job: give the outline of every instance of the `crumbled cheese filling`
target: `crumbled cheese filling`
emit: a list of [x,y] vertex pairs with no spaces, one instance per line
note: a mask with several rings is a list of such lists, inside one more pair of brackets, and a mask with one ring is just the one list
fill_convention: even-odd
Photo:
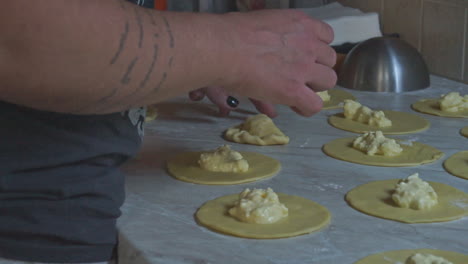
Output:
[[367,132],[360,136],[356,138],[353,142],[353,147],[364,152],[368,155],[374,156],[372,155],[394,156],[399,155],[403,150],[399,144],[393,139],[386,138],[381,131],[377,131],[373,132]]
[[424,181],[419,178],[419,173],[414,173],[416,174],[411,175],[406,179],[401,181],[397,184],[392,197],[393,201],[401,208],[409,208],[417,210],[421,210],[428,209],[434,206],[438,203],[438,195],[429,183]]
[[457,112],[464,111],[468,109],[468,94],[463,97],[457,92],[451,92],[447,94],[441,95],[441,99],[439,100],[439,104],[440,108],[442,111],[451,112]]
[[224,145],[214,150],[201,154],[198,161],[200,167],[206,170],[216,172],[233,172],[235,173],[248,171],[249,165],[246,159],[238,152],[233,150],[228,145]]
[[406,264],[453,264],[453,263],[441,257],[432,255],[430,254],[426,254],[416,253],[408,258],[405,263]]
[[331,97],[328,92],[329,91],[320,91],[322,92],[317,92],[317,94],[321,99],[323,102],[330,101]]
[[385,117],[384,111],[373,111],[368,107],[364,106],[357,102],[352,100],[344,100],[344,115],[346,119],[350,119],[358,122],[372,126],[379,127],[388,127],[392,126],[392,121]]
[[248,188],[239,194],[239,198],[233,207],[228,210],[229,214],[239,220],[246,223],[267,224],[274,223],[288,216],[288,209],[284,204],[280,203],[278,196],[271,188],[263,189],[255,189],[251,190]]

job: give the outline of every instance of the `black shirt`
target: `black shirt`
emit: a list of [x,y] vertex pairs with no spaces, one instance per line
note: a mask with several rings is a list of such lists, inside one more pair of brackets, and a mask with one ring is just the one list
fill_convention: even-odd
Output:
[[[120,208],[124,200],[124,177],[119,170],[120,165],[136,154],[141,142],[145,111],[144,107],[114,114],[82,116],[39,111],[0,101],[0,257],[27,261],[46,262],[94,262],[105,261],[111,258],[117,242],[116,220],[120,215]],[[153,0],[131,0],[132,2],[148,7],[153,7]]]
[[29,261],[52,262],[96,262],[110,259],[116,244],[116,220],[120,214],[120,207],[124,200],[124,177],[118,167],[136,153],[140,145],[145,112],[143,108],[108,115],[80,116],[38,111],[0,101],[0,137],[2,141],[0,148],[0,257]]

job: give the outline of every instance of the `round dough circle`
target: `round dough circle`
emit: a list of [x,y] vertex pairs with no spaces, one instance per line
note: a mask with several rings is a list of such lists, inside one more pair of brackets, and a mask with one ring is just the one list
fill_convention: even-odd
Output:
[[442,157],[444,153],[430,146],[417,142],[412,142],[411,146],[400,144],[403,150],[401,154],[393,157],[377,155],[372,156],[368,155],[363,152],[352,147],[352,143],[355,138],[340,138],[327,143],[323,147],[324,153],[331,157],[341,160],[354,163],[373,166],[394,167],[398,167],[415,166],[433,162]]
[[466,118],[468,118],[468,110],[463,111],[455,113],[441,111],[439,107],[438,99],[423,99],[421,100],[416,102],[411,105],[413,109],[419,112],[444,117]]
[[355,264],[382,264],[399,263],[403,263],[411,256],[417,253],[427,254],[431,254],[437,256],[442,257],[453,263],[468,263],[468,256],[457,252],[431,249],[411,249],[409,250],[399,250],[383,252],[371,255],[364,258],[354,263]]
[[392,121],[392,126],[380,128],[345,118],[343,113],[339,113],[329,117],[328,122],[333,126],[339,129],[357,133],[363,133],[369,131],[375,131],[379,130],[386,134],[403,134],[419,132],[425,130],[429,128],[430,124],[427,120],[417,115],[409,113],[396,111],[388,111],[384,111],[386,117]]
[[241,222],[228,214],[228,209],[232,207],[234,203],[238,198],[238,194],[223,196],[207,202],[199,208],[196,214],[197,221],[202,225],[214,231],[230,235],[247,238],[266,239],[281,238],[297,236],[313,232],[323,228],[330,222],[331,216],[328,210],[324,207],[310,200],[297,196],[278,193],[279,200],[288,208],[288,217],[272,224],[254,224]]
[[355,100],[355,97],[350,93],[346,91],[339,89],[334,88],[334,89],[327,90],[330,96],[330,100],[328,101],[323,102],[323,106],[322,108],[323,110],[334,109],[342,107],[341,103],[346,99]]
[[223,185],[238,184],[250,182],[271,177],[277,173],[281,168],[280,162],[270,157],[258,153],[250,152],[240,152],[243,157],[247,160],[250,166],[248,171],[244,173],[228,173],[207,171],[199,167],[198,160],[202,152],[184,152],[168,160],[167,167],[170,174],[177,179],[188,182],[193,183],[211,185]]
[[399,179],[391,179],[393,180],[374,181],[356,187],[347,193],[345,198],[349,205],[360,212],[373,216],[405,223],[427,223],[451,221],[458,219],[468,214],[468,194],[451,186],[442,183],[434,182],[429,182],[434,189],[438,196],[439,201],[437,205],[428,210],[417,210],[398,207],[392,200],[391,195]]
[[466,127],[465,127],[460,130],[460,134],[466,137],[468,137],[468,126]]
[[461,178],[468,179],[468,151],[462,151],[457,153],[456,153],[448,158],[443,164],[445,170],[451,174]]

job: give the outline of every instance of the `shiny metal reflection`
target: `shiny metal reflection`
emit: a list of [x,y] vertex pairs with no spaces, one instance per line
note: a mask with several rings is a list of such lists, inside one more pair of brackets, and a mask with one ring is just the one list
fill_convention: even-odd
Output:
[[423,89],[429,87],[430,83],[428,68],[419,52],[409,44],[400,39],[388,37],[378,37],[364,41],[353,48],[346,57],[339,71],[338,84],[343,87],[356,90],[383,92],[393,92],[398,93]]

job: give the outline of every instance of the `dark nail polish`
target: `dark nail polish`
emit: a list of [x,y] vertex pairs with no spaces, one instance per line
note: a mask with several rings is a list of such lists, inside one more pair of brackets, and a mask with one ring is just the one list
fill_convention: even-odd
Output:
[[238,106],[239,102],[237,99],[231,96],[228,96],[227,100],[226,101],[226,102],[229,106],[234,108]]

